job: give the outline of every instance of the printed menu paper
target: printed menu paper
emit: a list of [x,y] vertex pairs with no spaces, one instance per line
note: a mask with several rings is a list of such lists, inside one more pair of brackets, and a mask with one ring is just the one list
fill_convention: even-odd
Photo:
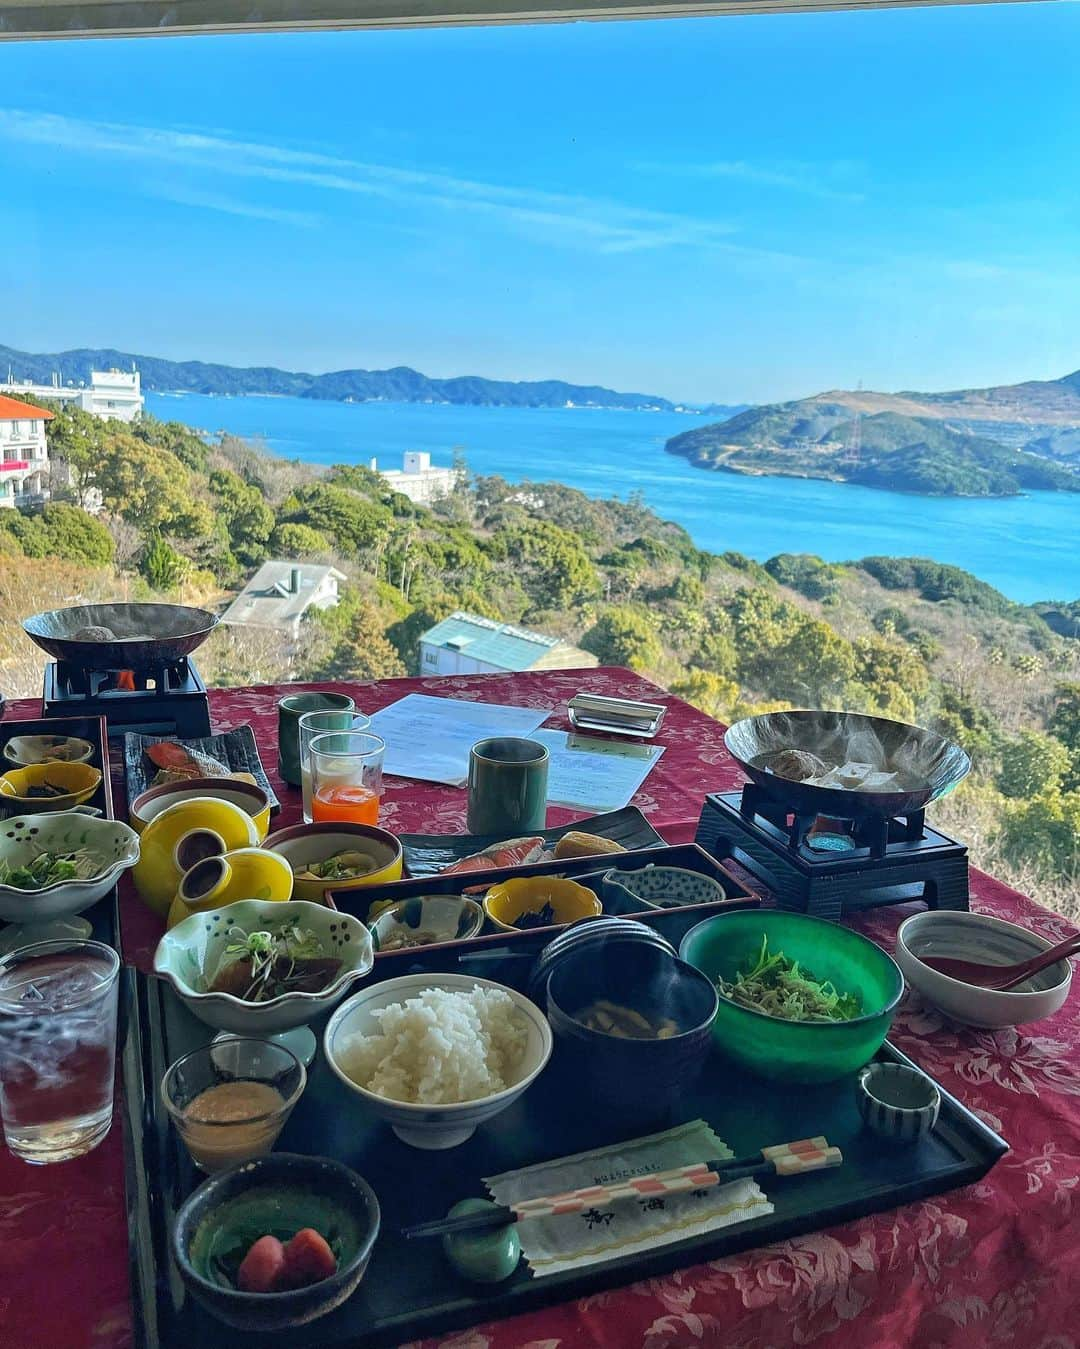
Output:
[[627,805],[664,752],[664,746],[609,740],[556,730],[534,730],[528,737],[545,745],[549,750],[548,804],[602,813],[620,809]]
[[462,786],[467,780],[470,748],[478,741],[491,736],[520,736],[536,738],[533,733],[551,713],[551,709],[536,709],[461,700],[412,693],[371,716],[372,730],[385,741],[384,772],[396,776]]

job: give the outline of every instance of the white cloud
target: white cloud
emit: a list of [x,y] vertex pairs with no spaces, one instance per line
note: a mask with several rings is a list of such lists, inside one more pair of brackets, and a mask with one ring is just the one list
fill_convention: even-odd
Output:
[[856,203],[866,200],[864,194],[843,185],[845,179],[849,179],[856,167],[848,162],[757,164],[741,160],[719,160],[713,161],[682,163],[675,161],[642,164],[637,167],[642,171],[655,172],[702,179],[715,178],[730,178],[828,200]]
[[301,228],[315,228],[319,222],[319,217],[313,213],[248,202],[222,195],[169,184],[169,185],[146,187],[147,194],[156,198],[200,210],[206,210]]
[[[85,121],[52,114],[0,109],[0,137],[21,142],[147,160],[239,180],[248,179],[313,190],[378,198],[414,206],[483,216],[548,243],[576,246],[600,253],[619,253],[683,246],[774,262],[795,261],[786,255],[737,244],[731,237],[734,228],[725,222],[640,207],[621,201],[462,178],[435,170],[408,168],[329,155],[316,150],[240,140],[219,133]],[[234,197],[219,198],[203,193],[207,207],[295,224],[311,224],[306,212],[254,203],[246,211]]]

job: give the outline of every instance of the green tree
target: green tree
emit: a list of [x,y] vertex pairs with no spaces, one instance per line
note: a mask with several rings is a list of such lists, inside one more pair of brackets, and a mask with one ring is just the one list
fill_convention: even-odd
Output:
[[0,529],[18,545],[18,549],[27,557],[64,559],[96,566],[110,564],[114,558],[115,548],[113,539],[106,527],[80,508],[63,502],[49,502],[38,514],[26,515],[17,510],[4,511],[0,520]]
[[304,524],[288,523],[276,526],[271,536],[270,543],[273,553],[278,557],[285,559],[307,560],[323,556],[332,551],[330,540],[320,531]]
[[1071,751],[1080,751],[1080,683],[1066,682],[1058,685],[1055,690],[1055,704],[1048,723],[1048,730]]
[[602,665],[626,666],[632,669],[640,670],[656,667],[662,656],[662,650],[656,630],[647,613],[627,606],[612,606],[604,611],[582,639],[582,646],[597,656]]
[[727,606],[732,618],[740,684],[764,693],[769,699],[814,706],[835,703],[855,676],[857,665],[854,649],[828,623],[814,618],[770,591],[758,589],[737,591]]
[[1062,794],[1052,790],[1042,792],[1030,799],[1010,802],[1006,810],[998,840],[1002,853],[1008,861],[1018,866],[1032,866],[1047,877],[1074,880],[1080,877],[1080,790]]
[[305,525],[331,536],[342,555],[358,559],[365,551],[385,547],[393,521],[393,514],[384,506],[348,489],[329,483],[316,482],[300,486],[284,501],[280,515],[281,522]]
[[691,667],[683,678],[672,684],[671,691],[714,718],[722,720],[738,699],[739,687],[734,681],[708,671]]
[[209,483],[228,533],[232,551],[243,564],[256,565],[268,557],[268,544],[275,525],[274,513],[257,488],[245,482],[241,477],[227,469],[216,469],[210,475]]
[[1004,796],[1014,799],[1029,799],[1043,795],[1056,793],[1071,765],[1069,752],[1061,742],[1051,736],[1035,730],[1022,730],[1018,736],[1003,747],[1001,765],[996,778],[998,788]]
[[519,526],[500,530],[492,542],[493,551],[517,569],[522,583],[533,601],[535,607],[564,610],[576,607],[595,597],[600,591],[599,578],[587,553],[576,535],[567,529],[546,520],[528,519]]
[[384,622],[377,606],[355,589],[347,590],[338,605],[331,609],[313,615],[312,622],[327,634],[328,644],[322,655],[315,657],[311,679],[390,678],[403,676],[408,672],[397,651],[386,635]]
[[167,593],[177,588],[190,573],[191,567],[190,561],[170,546],[164,539],[157,535],[152,538],[146,547],[140,566],[142,574],[148,583],[154,590]]

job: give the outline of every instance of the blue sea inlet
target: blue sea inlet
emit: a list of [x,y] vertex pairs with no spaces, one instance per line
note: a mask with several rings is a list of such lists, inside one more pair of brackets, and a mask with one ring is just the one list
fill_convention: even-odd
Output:
[[316,464],[378,462],[381,468],[399,467],[405,449],[430,450],[434,462],[449,465],[454,448],[463,450],[472,472],[515,480],[557,481],[599,498],[639,492],[658,515],[683,525],[699,547],[716,552],[735,550],[762,561],[780,552],[811,552],[833,562],[877,554],[923,556],[964,567],[1019,602],[1080,598],[1080,555],[1076,543],[1080,513],[1080,494],[1040,492],[1002,500],[927,498],[818,481],[771,477],[752,478],[700,470],[663,451],[665,440],[708,419],[677,414],[579,409],[516,409],[392,403],[349,404],[290,398],[147,394],[147,408],[155,415],[213,432],[222,430],[261,443],[276,454]]

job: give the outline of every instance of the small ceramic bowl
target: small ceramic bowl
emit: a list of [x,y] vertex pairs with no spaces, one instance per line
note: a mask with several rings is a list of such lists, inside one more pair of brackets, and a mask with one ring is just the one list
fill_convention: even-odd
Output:
[[[172,1234],[172,1254],[186,1288],[207,1311],[236,1328],[257,1331],[281,1330],[304,1325],[334,1310],[351,1296],[364,1276],[379,1231],[380,1209],[374,1191],[360,1176],[337,1160],[278,1152],[206,1180],[178,1209]],[[338,1270],[327,1279],[306,1288],[268,1293],[245,1293],[230,1283],[212,1257],[234,1230],[271,1232],[284,1239],[305,1227],[339,1234]]]
[[684,868],[666,866],[649,865],[637,871],[611,869],[602,877],[602,890],[605,900],[613,900],[623,895],[654,908],[663,909],[718,902],[727,899],[727,893],[721,884],[709,876]]
[[895,1142],[914,1142],[932,1130],[937,1121],[941,1103],[940,1092],[926,1075],[904,1065],[872,1062],[859,1072],[856,1082],[856,1102],[860,1115],[867,1126],[881,1136]]
[[1048,1017],[1061,1007],[1068,996],[1072,975],[1071,961],[1064,959],[1037,974],[1016,989],[1004,991],[979,988],[942,974],[922,962],[921,955],[943,956],[1000,965],[1023,961],[1048,949],[1054,943],[1019,926],[988,915],[969,912],[939,910],[920,913],[906,919],[898,928],[895,957],[906,979],[921,996],[957,1022],[992,1029],[1030,1023]]
[[259,841],[265,839],[269,829],[271,809],[266,792],[256,784],[233,778],[198,778],[151,787],[137,796],[129,807],[129,820],[136,832],[141,834],[147,825],[169,806],[197,797],[218,799],[228,801],[242,808],[254,821]]
[[[10,770],[0,777],[0,805],[19,814],[43,813],[69,810],[88,801],[102,783],[102,772],[86,763],[72,762],[46,762]],[[48,797],[34,796],[29,792],[47,786],[61,789],[61,795]]]
[[83,739],[58,735],[30,735],[26,736],[14,736],[4,744],[3,756],[13,766],[27,766],[48,762],[89,762],[95,751],[94,745]]
[[293,891],[293,875],[284,858],[260,848],[248,847],[234,850],[199,861],[180,878],[175,896],[168,909],[166,927],[170,930],[194,914],[223,908],[241,900],[257,900],[281,904],[291,900]]
[[538,914],[549,904],[554,914],[549,925],[565,924],[602,913],[602,903],[593,891],[575,881],[553,876],[536,876],[511,879],[492,886],[483,898],[484,912],[495,927],[504,931],[522,931],[516,922],[527,914]]
[[95,876],[88,879],[58,882],[32,891],[0,883],[0,920],[23,924],[35,924],[80,913],[105,896],[114,886],[123,872],[135,864],[139,856],[139,841],[134,832],[121,822],[92,818],[69,812],[19,816],[0,821],[0,860],[12,867],[22,866],[44,851],[63,854],[85,848],[101,861]]
[[[518,1099],[545,1068],[552,1050],[552,1032],[541,1010],[513,989],[487,980],[454,974],[418,974],[392,979],[365,988],[341,1005],[330,1018],[322,1040],[326,1060],[341,1082],[374,1115],[389,1123],[400,1140],[418,1149],[439,1150],[455,1147],[469,1139],[478,1125],[492,1118]],[[402,1102],[378,1095],[358,1085],[347,1073],[348,1044],[352,1036],[378,1034],[379,1024],[373,1012],[416,996],[427,988],[468,991],[477,986],[507,992],[526,1021],[528,1039],[523,1059],[517,1070],[517,1080],[505,1090],[490,1096],[461,1103],[431,1105]]]
[[[650,943],[584,949],[560,962],[550,976],[547,994],[548,1017],[555,1035],[559,1058],[581,1099],[623,1124],[645,1125],[667,1113],[674,1092],[693,1083],[710,1053],[712,1024],[719,998],[711,980],[692,966]],[[666,1020],[675,1023],[676,1032],[664,1038],[627,1038],[587,1026],[580,1017],[591,1005],[602,1000],[630,1009],[657,1025]]]
[[[192,915],[164,935],[155,951],[154,972],[168,980],[188,1009],[208,1026],[243,1035],[268,1035],[304,1025],[336,1004],[373,966],[372,940],[363,922],[312,903],[293,901],[282,904],[248,899],[210,912]],[[293,921],[317,934],[327,952],[344,962],[332,985],[318,993],[291,992],[262,1003],[250,1003],[227,993],[206,992],[230,940],[229,929],[236,927],[248,932]]]
[[[264,847],[284,857],[294,871],[294,898],[318,902],[327,891],[339,893],[400,880],[403,868],[403,855],[400,843],[392,834],[375,826],[336,822],[324,822],[292,826],[275,832],[265,839]],[[308,863],[324,861],[335,854],[352,849],[363,850],[375,856],[379,865],[376,870],[351,880],[343,880],[303,878],[301,874]]]
[[[169,1067],[161,1080],[161,1098],[195,1166],[208,1173],[226,1170],[270,1152],[307,1084],[306,1068],[287,1045],[258,1038],[233,1037],[186,1053]],[[230,1090],[241,1084],[246,1092],[260,1091],[260,1098],[244,1101],[242,1111],[233,1097],[225,1118],[192,1119],[193,1106],[204,1093],[216,1089]]]
[[376,951],[392,951],[471,938],[479,932],[483,924],[484,914],[480,905],[465,896],[434,895],[417,897],[398,901],[383,910],[368,924]]

